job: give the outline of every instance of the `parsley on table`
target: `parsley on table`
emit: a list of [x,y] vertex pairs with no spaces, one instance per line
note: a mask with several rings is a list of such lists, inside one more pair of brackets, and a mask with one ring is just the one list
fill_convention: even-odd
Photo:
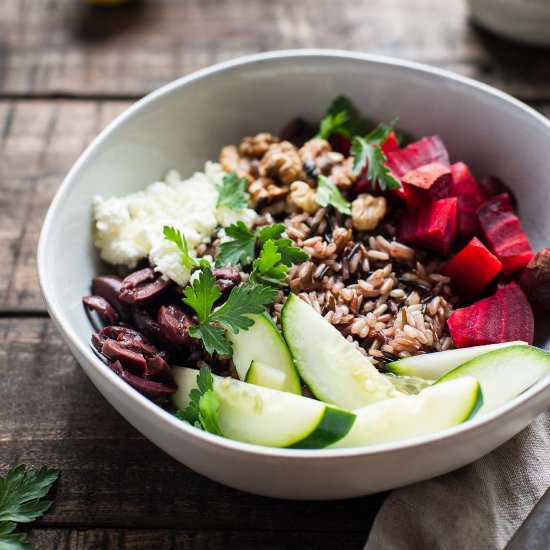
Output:
[[202,340],[206,350],[210,354],[215,352],[221,355],[231,355],[233,351],[231,343],[227,337],[224,328],[217,323],[222,323],[236,334],[242,329],[246,330],[252,326],[253,322],[247,315],[265,312],[265,304],[271,303],[277,294],[277,290],[258,284],[246,283],[238,287],[233,288],[226,302],[216,310],[212,312],[213,305],[221,296],[221,290],[215,283],[215,279],[210,268],[205,267],[191,286],[185,288],[183,301],[195,311],[199,319],[199,326],[189,328],[190,336]]
[[248,198],[246,194],[246,189],[248,181],[245,177],[239,178],[236,172],[231,172],[223,177],[222,183],[218,188],[218,195],[217,207],[224,206],[232,210],[237,211],[248,207]]
[[390,173],[390,171],[386,164],[387,158],[381,147],[391,133],[394,131],[397,119],[394,119],[391,123],[387,124],[383,123],[379,124],[376,128],[364,137],[356,136],[352,139],[351,152],[354,158],[353,171],[355,175],[359,175],[367,165],[367,176],[372,183],[373,187],[378,184],[381,190],[401,188],[400,184]]
[[326,177],[321,174],[318,178],[318,185],[315,199],[318,204],[324,207],[332,206],[342,213],[349,215],[351,214],[351,203],[344,198],[336,185]]
[[197,376],[197,388],[192,389],[189,394],[190,402],[188,406],[184,409],[178,410],[175,414],[176,417],[202,430],[218,435],[222,434],[219,424],[219,401],[213,390],[213,377],[208,367],[202,367]]
[[40,468],[29,467],[23,464],[9,470],[5,477],[0,476],[0,548],[8,550],[31,550],[34,546],[26,540],[26,533],[14,533],[17,523],[26,523],[34,521],[41,516],[50,508],[52,501],[44,499],[59,475],[57,470],[44,466]]
[[256,246],[257,242],[263,245],[268,241],[271,240],[275,243],[282,258],[282,263],[289,266],[293,263],[296,263],[307,260],[309,256],[299,248],[292,246],[292,241],[289,239],[282,239],[280,238],[285,229],[284,224],[275,224],[270,226],[266,226],[254,232],[247,228],[243,222],[239,221],[236,225],[232,225],[225,228],[226,235],[232,239],[220,244],[220,252],[215,260],[218,267],[230,265],[234,266],[238,264],[246,266],[252,263],[254,259]]
[[182,264],[189,269],[208,266],[209,262],[205,259],[198,260],[189,254],[188,245],[185,237],[180,230],[170,226],[164,226],[163,230],[164,238],[169,241],[175,243],[182,255]]
[[364,119],[360,118],[358,111],[348,98],[340,96],[333,101],[326,114],[322,119],[320,123],[319,130],[315,138],[322,139],[329,139],[331,135],[337,133],[348,137],[365,132],[368,122]]
[[253,270],[250,275],[250,280],[255,283],[278,287],[283,287],[287,285],[285,279],[290,266],[281,263],[282,257],[277,246],[273,240],[268,240],[263,246],[259,256],[253,263]]

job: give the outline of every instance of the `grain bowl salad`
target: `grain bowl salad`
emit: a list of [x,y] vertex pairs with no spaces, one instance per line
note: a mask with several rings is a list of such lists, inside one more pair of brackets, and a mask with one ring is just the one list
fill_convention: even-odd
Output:
[[363,118],[348,98],[338,97],[320,122],[293,120],[277,135],[263,132],[222,148],[217,162],[207,161],[203,170],[187,177],[170,170],[164,179],[128,196],[93,199],[95,243],[110,272],[93,278],[90,295],[82,298],[93,322],[102,321],[91,342],[107,366],[131,386],[195,427],[223,437],[260,445],[297,448],[353,447],[409,438],[451,427],[498,408],[550,373],[550,354],[533,346],[534,309],[549,308],[550,249],[534,253],[514,211],[515,199],[500,180],[489,176],[477,181],[465,163],[451,159],[441,138],[436,135],[405,143],[395,121],[376,125]]

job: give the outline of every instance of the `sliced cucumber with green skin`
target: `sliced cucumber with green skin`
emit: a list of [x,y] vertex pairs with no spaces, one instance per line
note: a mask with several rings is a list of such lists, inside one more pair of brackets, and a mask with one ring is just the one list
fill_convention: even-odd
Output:
[[469,418],[482,401],[479,382],[472,377],[462,377],[462,378],[426,388],[416,395],[406,396],[374,404],[354,411],[357,416],[355,423],[347,435],[330,447],[338,448],[361,446],[405,439],[439,431],[460,424]]
[[282,336],[269,316],[258,314],[247,316],[254,321],[254,325],[247,330],[241,330],[236,334],[229,330],[225,331],[233,346],[233,361],[241,380],[245,379],[252,361],[259,361],[268,365],[273,369],[281,371],[286,377],[285,384],[283,390],[292,393],[301,394],[301,386],[299,376],[293,363],[291,354]]
[[483,395],[483,405],[477,414],[481,415],[489,412],[506,403],[530,387],[543,377],[550,374],[550,353],[535,347],[526,345],[518,345],[495,350],[477,357],[456,368],[437,381],[436,385],[465,376],[473,376],[479,381]]
[[311,307],[295,295],[290,294],[282,310],[281,322],[285,339],[291,352],[300,375],[317,398],[327,403],[350,410],[401,395],[394,387],[392,383],[379,373],[369,360],[364,356],[334,327]]
[[437,380],[460,365],[482,354],[498,349],[515,345],[526,345],[526,342],[520,341],[515,341],[496,344],[485,345],[423,354],[405,358],[386,364],[387,368],[395,374],[402,375],[414,376],[433,381]]
[[287,376],[279,370],[273,368],[266,364],[259,361],[252,361],[245,377],[245,382],[252,384],[277,390],[284,391],[286,383]]
[[399,391],[406,395],[413,395],[417,394],[424,389],[432,385],[433,381],[420,378],[415,376],[399,375],[392,373],[384,373],[383,376],[387,378],[394,386]]
[[[289,393],[253,385],[230,378],[225,378],[213,375],[214,381],[214,391],[219,401],[219,421],[221,430],[224,436],[235,440],[267,446],[317,449],[325,447],[337,441],[346,435],[355,421],[355,414],[325,404],[315,400]],[[197,386],[196,378],[199,371],[183,367],[173,367],[172,371],[179,390],[172,395],[173,405],[179,410],[189,405],[189,391]]]

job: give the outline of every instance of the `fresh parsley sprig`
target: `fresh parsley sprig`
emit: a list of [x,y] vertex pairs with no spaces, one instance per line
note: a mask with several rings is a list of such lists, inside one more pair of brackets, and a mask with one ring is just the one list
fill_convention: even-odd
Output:
[[44,499],[59,475],[57,470],[44,466],[40,468],[29,467],[23,464],[9,470],[5,477],[0,476],[0,548],[8,550],[31,550],[34,546],[26,540],[26,533],[14,533],[17,523],[26,523],[34,521],[41,516],[50,508],[52,501]]
[[292,241],[289,239],[282,239],[281,236],[285,230],[284,224],[275,224],[270,226],[266,226],[254,232],[247,228],[243,222],[239,221],[236,225],[232,225],[225,228],[226,235],[232,239],[220,245],[220,252],[216,259],[216,266],[235,266],[239,264],[246,266],[252,263],[254,259],[257,241],[263,245],[269,240],[273,241],[277,247],[280,254],[282,263],[289,266],[293,263],[298,263],[306,260],[309,256],[299,248],[292,246]]
[[283,287],[287,285],[285,279],[289,269],[288,265],[282,263],[282,255],[274,241],[270,239],[264,244],[258,257],[253,263],[253,269],[250,275],[250,280],[255,283],[278,287]]
[[318,204],[324,207],[332,206],[340,212],[349,215],[351,214],[351,203],[344,198],[336,185],[326,177],[322,175],[319,175],[318,180],[318,185],[315,199]]
[[213,389],[213,377],[208,367],[201,367],[197,377],[197,388],[192,389],[189,394],[190,401],[188,405],[185,409],[178,410],[175,414],[179,419],[205,431],[218,435],[222,435],[219,423],[219,401]]
[[245,177],[239,178],[236,172],[231,172],[224,176],[221,184],[218,188],[218,196],[217,207],[221,207],[224,206],[232,210],[237,211],[248,207],[248,198],[246,194],[246,189],[248,184],[248,180]]
[[185,237],[180,230],[171,226],[164,226],[163,230],[164,238],[176,244],[182,256],[182,263],[186,268],[190,269],[208,266],[211,264],[205,259],[197,259],[189,254],[188,244]]
[[185,288],[183,301],[196,312],[199,319],[199,326],[189,328],[189,334],[194,338],[201,339],[207,352],[211,354],[215,352],[221,355],[231,355],[233,351],[231,341],[227,338],[225,328],[220,323],[236,334],[241,330],[246,330],[252,326],[253,322],[247,315],[265,312],[265,305],[273,301],[277,294],[277,290],[266,286],[249,283],[233,288],[226,302],[213,312],[212,309],[215,303],[221,296],[221,290],[215,283],[215,279],[210,268],[204,267],[193,284]]
[[360,117],[358,111],[348,98],[340,96],[333,101],[326,114],[322,119],[319,126],[319,130],[315,138],[322,139],[329,139],[332,134],[340,134],[350,138],[354,135],[363,134],[366,130],[368,122]]
[[392,176],[389,169],[386,164],[387,158],[381,147],[391,133],[394,131],[397,119],[393,119],[389,124],[381,123],[377,127],[364,137],[358,136],[353,137],[351,148],[351,153],[354,158],[353,171],[355,175],[359,175],[367,165],[367,176],[373,186],[378,185],[381,190],[392,189],[396,189],[401,187],[400,183]]

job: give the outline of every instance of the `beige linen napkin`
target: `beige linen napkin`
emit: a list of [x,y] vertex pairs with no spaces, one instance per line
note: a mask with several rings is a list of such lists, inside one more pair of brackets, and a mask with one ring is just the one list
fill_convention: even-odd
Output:
[[502,550],[550,485],[550,410],[547,410],[517,436],[488,455],[470,465],[440,477],[393,491],[386,500],[376,518],[364,550]]

